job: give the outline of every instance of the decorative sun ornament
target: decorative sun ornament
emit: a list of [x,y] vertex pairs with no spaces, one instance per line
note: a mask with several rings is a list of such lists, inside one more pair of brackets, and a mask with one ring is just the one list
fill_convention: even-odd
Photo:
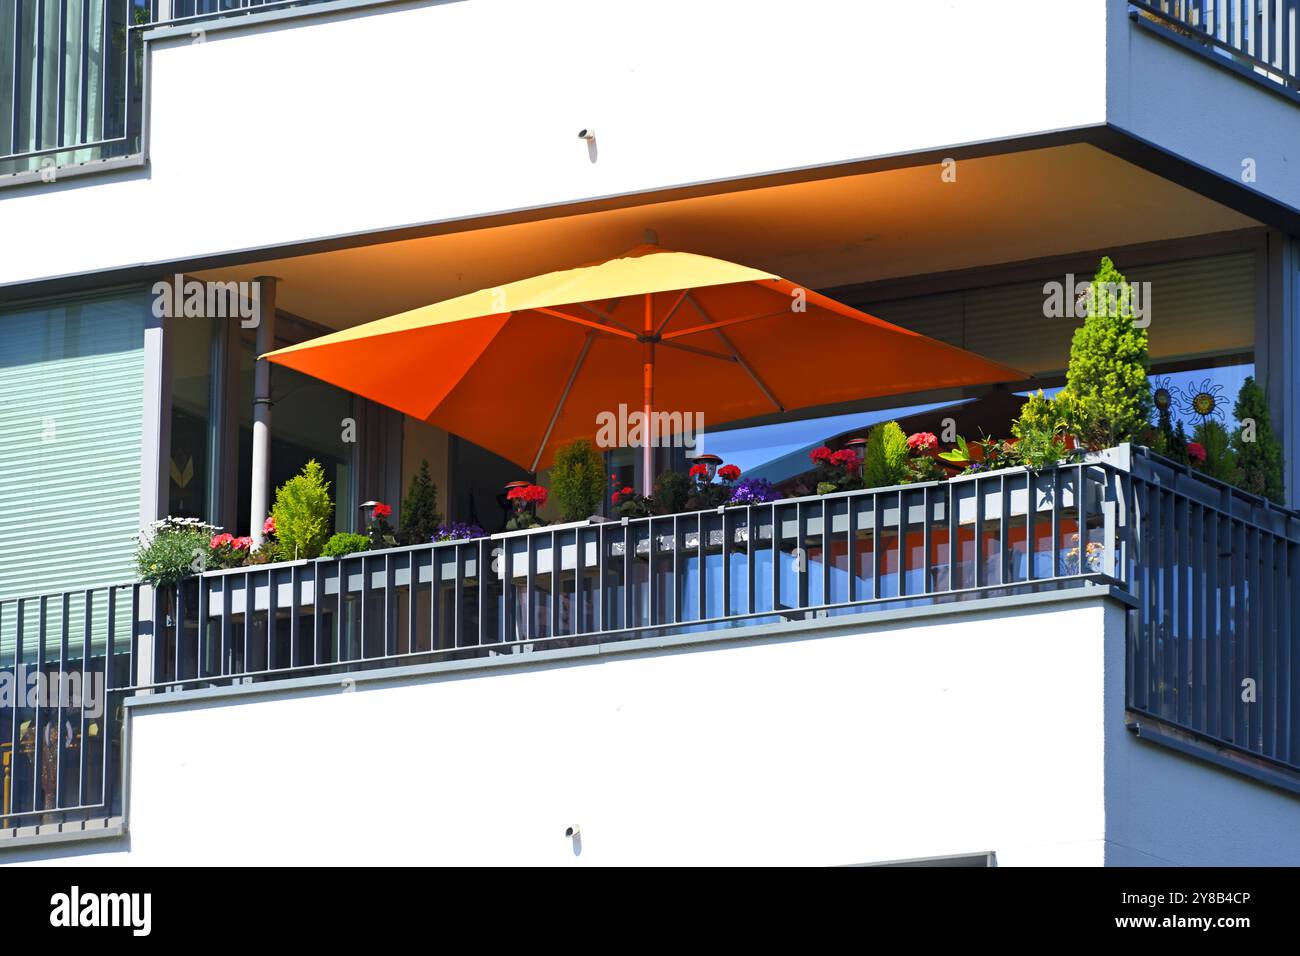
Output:
[[1180,394],[1178,389],[1174,386],[1168,377],[1160,377],[1151,379],[1153,404],[1157,412],[1169,413],[1178,402]]
[[1189,391],[1184,398],[1184,413],[1194,415],[1204,421],[1214,418],[1221,422],[1225,422],[1223,386],[1207,378],[1197,387]]

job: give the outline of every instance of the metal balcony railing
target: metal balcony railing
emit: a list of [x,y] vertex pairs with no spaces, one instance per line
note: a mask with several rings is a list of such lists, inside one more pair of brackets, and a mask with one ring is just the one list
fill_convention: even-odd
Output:
[[1129,0],[1138,20],[1156,24],[1172,38],[1217,58],[1241,72],[1269,81],[1293,96],[1300,96],[1300,69],[1297,62],[1300,47],[1300,0]]
[[120,157],[139,151],[143,60],[139,28],[145,13],[138,0],[87,0],[79,5],[45,0],[12,0],[0,6],[0,175],[39,171],[53,177],[57,168]]
[[[122,702],[127,695],[350,672],[417,662],[465,659],[827,617],[1110,583],[1128,595],[1127,708],[1288,771],[1300,771],[1300,663],[1292,640],[1300,609],[1300,516],[1127,446],[1090,460],[1037,471],[1014,469],[929,483],[626,521],[555,526],[479,539],[211,572],[172,590],[125,585],[0,602],[0,685],[46,686],[47,693],[0,700],[0,750],[6,765],[0,829],[120,813]],[[1254,682],[1255,703],[1240,696],[1245,679]]]

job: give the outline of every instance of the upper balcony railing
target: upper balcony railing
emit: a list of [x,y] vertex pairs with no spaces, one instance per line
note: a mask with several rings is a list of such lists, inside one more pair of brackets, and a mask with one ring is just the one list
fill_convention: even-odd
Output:
[[729,629],[1095,585],[1113,585],[1127,603],[1127,708],[1286,772],[1300,772],[1300,657],[1293,637],[1300,618],[1300,516],[1126,446],[1084,461],[1036,471],[1011,469],[928,483],[649,518],[555,526],[483,538],[204,573],[174,590],[124,585],[0,602],[0,684],[41,690],[0,699],[0,753],[5,759],[0,829],[120,813],[123,700],[129,695],[358,671],[401,664],[488,657],[661,636],[718,633]]
[[1156,25],[1169,38],[1215,57],[1240,72],[1270,82],[1289,95],[1300,97],[1300,70],[1297,63],[1300,46],[1300,0],[1130,0],[1137,21]]

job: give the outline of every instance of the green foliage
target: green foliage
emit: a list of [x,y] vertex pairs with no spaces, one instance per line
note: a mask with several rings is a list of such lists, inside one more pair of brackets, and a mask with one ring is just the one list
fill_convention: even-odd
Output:
[[975,453],[963,436],[957,435],[955,446],[952,450],[940,453],[938,457],[943,460],[956,464],[964,464],[974,460]]
[[276,558],[287,560],[319,557],[329,535],[333,514],[333,504],[321,464],[312,459],[304,467],[302,473],[288,480],[277,490],[272,514],[275,519],[276,537]]
[[819,482],[816,486],[816,493],[819,495],[825,495],[830,494],[838,490],[838,488],[833,482]]
[[947,477],[947,473],[934,457],[927,455],[911,456],[908,461],[908,482],[925,482],[942,480]]
[[400,531],[398,537],[400,543],[407,545],[428,543],[443,519],[437,508],[438,493],[436,484],[432,482],[427,459],[422,459],[416,475],[412,478],[402,505]]
[[865,480],[867,487],[885,487],[904,483],[909,478],[907,436],[895,420],[876,425],[869,431],[865,455]]
[[1032,468],[1041,468],[1057,463],[1069,454],[1065,442],[1059,433],[1068,423],[1062,419],[1052,399],[1046,397],[1040,389],[1036,394],[1029,396],[1011,430],[1017,441],[1014,447],[1016,457],[1025,465]]
[[519,531],[546,526],[546,521],[527,509],[516,509],[505,523],[505,531]]
[[325,544],[321,553],[323,557],[335,558],[354,553],[369,550],[370,540],[367,535],[345,532],[340,532],[331,536]]
[[626,494],[619,493],[611,503],[613,514],[618,517],[631,519],[648,517],[654,512],[655,502],[653,498],[640,494],[634,490]]
[[1087,317],[1073,335],[1064,397],[1073,428],[1088,447],[1100,448],[1141,438],[1148,427],[1151,397],[1147,376],[1149,361],[1147,331],[1135,326],[1130,286],[1108,257],[1103,257],[1090,289]]
[[1197,466],[1200,471],[1223,482],[1237,484],[1240,478],[1236,456],[1231,447],[1229,435],[1223,425],[1213,419],[1204,421],[1196,426],[1193,433],[1193,441],[1202,445],[1206,454],[1205,462]]
[[1240,475],[1240,487],[1249,492],[1266,497],[1278,503],[1284,503],[1283,459],[1281,446],[1271,429],[1271,419],[1264,391],[1252,377],[1247,377],[1243,383],[1234,407],[1234,414],[1239,424],[1231,436],[1231,448],[1235,454]]
[[1188,440],[1183,422],[1179,420],[1173,430],[1173,435],[1169,445],[1168,457],[1181,464],[1190,464],[1187,448]]
[[655,482],[653,498],[656,506],[655,510],[660,514],[673,514],[685,511],[693,490],[694,484],[687,474],[674,471],[666,471],[658,476]]
[[1170,410],[1166,408],[1157,410],[1157,423],[1151,437],[1151,444],[1152,450],[1161,455],[1176,460],[1180,460],[1186,465],[1186,441],[1179,441],[1174,427]]
[[217,529],[197,519],[180,519],[168,518],[154,524],[149,534],[142,536],[136,552],[137,575],[140,581],[158,587],[171,587],[208,567],[210,538]]
[[590,441],[579,439],[557,450],[550,473],[549,490],[558,502],[563,522],[583,520],[599,511],[606,486],[606,471],[603,457]]

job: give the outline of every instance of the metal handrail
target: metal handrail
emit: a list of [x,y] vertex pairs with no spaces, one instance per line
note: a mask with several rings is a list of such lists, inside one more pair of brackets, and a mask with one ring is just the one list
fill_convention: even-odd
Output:
[[1294,93],[1300,92],[1300,70],[1296,61],[1300,53],[1300,0],[1129,0],[1131,8],[1175,37],[1203,46],[1213,55],[1225,58],[1251,72],[1263,74],[1283,88]]

